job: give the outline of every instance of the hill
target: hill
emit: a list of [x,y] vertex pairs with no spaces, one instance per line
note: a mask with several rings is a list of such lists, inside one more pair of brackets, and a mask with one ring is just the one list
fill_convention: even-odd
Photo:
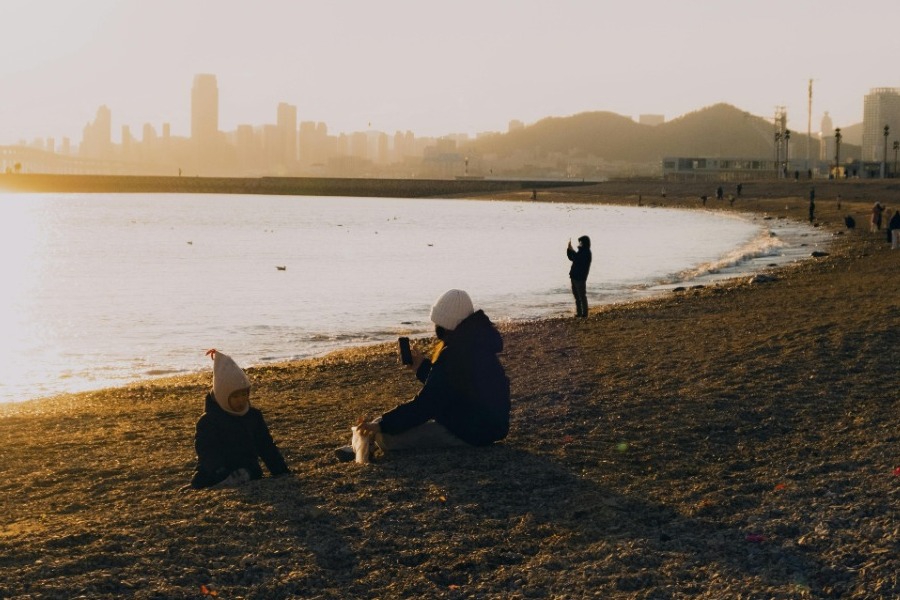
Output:
[[[774,130],[771,122],[727,104],[720,103],[685,115],[663,124],[654,126],[637,123],[628,117],[609,112],[588,112],[566,117],[549,117],[527,127],[507,133],[480,138],[464,147],[471,154],[504,157],[517,155],[544,156],[555,154],[578,157],[594,156],[609,161],[622,161],[639,163],[660,161],[664,156],[690,156],[748,158],[774,158]],[[792,131],[790,146],[792,156],[806,155],[807,135]],[[846,142],[842,147],[844,155],[849,158],[860,152]],[[810,154],[818,157],[819,141],[814,137],[810,141]]]

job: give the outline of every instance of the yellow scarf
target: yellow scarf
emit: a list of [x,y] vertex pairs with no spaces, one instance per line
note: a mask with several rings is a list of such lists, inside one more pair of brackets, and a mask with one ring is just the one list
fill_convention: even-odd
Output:
[[440,354],[446,347],[443,341],[438,341],[432,353],[431,360],[432,364],[436,363]]

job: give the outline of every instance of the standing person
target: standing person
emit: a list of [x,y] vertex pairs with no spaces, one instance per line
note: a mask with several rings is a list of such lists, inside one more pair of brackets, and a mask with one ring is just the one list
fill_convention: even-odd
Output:
[[887,227],[887,236],[888,242],[892,244],[892,249],[897,249],[898,241],[895,239],[900,231],[900,210],[895,210],[894,214],[889,221]]
[[812,187],[809,192],[809,220],[811,224],[814,221],[815,205],[815,189],[816,188]]
[[718,186],[716,190],[716,199],[720,201],[724,198],[723,197],[724,191],[722,186]]
[[571,283],[571,287],[576,303],[576,317],[588,317],[588,303],[586,293],[586,282],[590,269],[592,258],[590,247],[591,244],[590,239],[586,234],[578,238],[578,249],[574,251],[570,239],[567,248],[567,257],[572,263],[569,273]]
[[[376,420],[358,424],[358,433],[374,437],[376,445],[385,452],[426,448],[486,446],[505,438],[509,430],[510,398],[509,380],[497,355],[503,348],[502,336],[482,310],[475,311],[469,295],[463,290],[452,289],[443,294],[431,307],[430,320],[435,324],[435,333],[439,341],[429,360],[415,348],[411,348],[412,364],[408,365],[424,385],[413,399],[389,411]],[[336,457],[343,462],[353,460],[355,456],[351,445],[336,450]]]
[[289,473],[289,469],[273,440],[260,410],[250,406],[250,394],[251,384],[245,373],[228,355],[212,349],[205,353],[213,359],[213,376],[212,389],[205,397],[205,411],[196,424],[195,444],[197,464],[190,486],[196,489],[222,485],[237,485],[253,479],[259,479],[264,475],[257,459],[261,458],[273,477]]
[[880,231],[881,227],[882,220],[882,216],[884,211],[884,207],[879,202],[875,202],[873,206],[872,212],[871,223],[871,231],[873,232]]
[[742,183],[738,183],[736,187],[737,197],[740,197],[742,192]]

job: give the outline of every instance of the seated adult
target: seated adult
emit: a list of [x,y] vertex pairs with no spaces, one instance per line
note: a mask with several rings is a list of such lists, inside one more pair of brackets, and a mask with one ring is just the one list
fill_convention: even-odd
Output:
[[[413,348],[411,368],[424,385],[415,397],[387,412],[374,421],[360,423],[360,434],[374,436],[377,446],[385,452],[413,449],[470,446],[486,446],[505,438],[509,430],[510,398],[509,380],[497,355],[503,348],[502,336],[482,310],[475,311],[471,299],[465,291],[453,289],[442,295],[432,306],[430,316],[439,342],[429,359]],[[350,446],[338,449],[337,456],[342,460],[352,460],[355,456]]]

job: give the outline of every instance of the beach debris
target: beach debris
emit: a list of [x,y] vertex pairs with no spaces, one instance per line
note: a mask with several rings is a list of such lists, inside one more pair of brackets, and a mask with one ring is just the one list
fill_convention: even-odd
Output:
[[621,442],[616,445],[616,450],[620,452],[624,452],[628,450],[629,446],[627,442]]
[[813,251],[811,254],[812,257],[822,257],[829,256],[829,253],[821,251]]
[[570,444],[574,442],[574,437],[571,435],[567,435],[562,438],[562,444]]
[[281,271],[285,271],[287,267],[282,265],[281,266],[277,265],[276,268],[277,270]]
[[218,597],[218,592],[209,588],[206,585],[202,584],[200,586],[200,591],[201,595],[205,596]]
[[677,287],[674,287],[672,291],[677,293],[678,292],[683,292],[687,289],[685,287],[681,286]]
[[191,241],[187,241],[188,246],[189,245],[191,245],[194,243]]
[[900,465],[893,470],[893,475],[896,476],[900,476]]
[[766,537],[762,534],[756,533],[747,534],[745,540],[751,543],[761,543],[766,541]]
[[780,484],[776,484],[774,488],[775,491],[780,491],[785,489],[786,487],[787,486],[783,483],[778,483]]

